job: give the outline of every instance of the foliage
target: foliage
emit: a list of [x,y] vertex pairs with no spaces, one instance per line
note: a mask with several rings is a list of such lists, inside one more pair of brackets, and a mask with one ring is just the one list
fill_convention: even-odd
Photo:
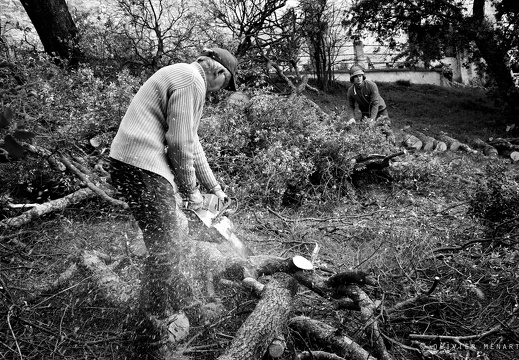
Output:
[[340,119],[329,124],[320,118],[321,114],[309,104],[304,96],[296,97],[292,102],[281,96],[256,93],[245,109],[241,106],[217,109],[201,133],[209,161],[217,165],[218,172],[233,192],[248,199],[252,204],[260,202],[277,206],[281,204],[299,204],[309,201],[332,199],[336,200],[347,194],[350,184],[354,157],[360,154],[392,152],[393,145],[377,127],[361,124],[355,129],[344,129]]
[[215,20],[213,25],[231,33],[233,38],[240,42],[236,46],[235,54],[239,57],[243,57],[255,47],[255,38],[269,39],[267,45],[270,46],[280,41],[284,36],[280,31],[278,25],[280,17],[283,17],[283,8],[287,5],[287,0],[270,0],[252,1],[230,0],[206,0],[201,2]]
[[110,9],[103,8],[80,12],[76,12],[76,21],[79,25],[82,36],[81,46],[89,62],[101,62],[101,68],[109,64],[117,66],[116,71],[123,65],[138,73],[142,70],[153,72],[163,66],[192,59],[209,40],[203,29],[205,21],[204,14],[199,12],[192,2],[180,1],[137,2],[124,0],[116,0],[116,6]]
[[505,166],[501,164],[493,165],[486,166],[485,173],[487,181],[477,189],[471,198],[469,213],[476,217],[486,221],[492,226],[504,222],[511,220],[517,217],[519,213],[519,177],[508,172]]
[[342,18],[347,11],[347,5],[344,3],[339,3],[327,0],[313,1],[304,0],[299,3],[298,11],[301,17],[300,26],[302,32],[306,40],[307,46],[311,61],[311,66],[316,75],[318,84],[324,91],[328,91],[333,81],[333,71],[339,54],[346,44],[351,41],[351,37],[346,35],[341,22]]
[[[4,74],[6,80],[0,94],[4,107],[2,119],[10,120],[9,133],[3,146],[9,153],[8,162],[2,165],[0,172],[1,189],[0,196],[8,196],[17,201],[41,202],[45,199],[36,199],[34,191],[51,186],[58,195],[69,193],[78,188],[78,181],[49,166],[45,156],[29,153],[21,144],[27,142],[56,156],[65,155],[75,156],[96,162],[115,134],[118,124],[141,80],[130,75],[125,71],[105,79],[95,76],[92,70],[85,66],[69,71],[56,66],[47,57],[31,57],[27,56],[25,62],[19,62],[15,67],[17,75],[24,78],[25,85],[20,86],[8,72]],[[91,146],[91,138],[96,138],[96,147]],[[9,139],[17,142],[9,147]]]
[[[516,5],[511,2],[498,2],[496,19],[492,20],[485,12],[485,0],[472,2],[471,13],[467,12],[462,1],[453,0],[432,2],[425,0],[414,1],[376,0],[366,0],[358,3],[345,20],[345,24],[353,34],[374,33],[382,43],[390,44],[390,47],[400,47],[408,63],[412,64],[421,61],[426,65],[430,65],[432,61],[462,53],[467,54],[471,62],[475,63],[492,78],[494,86],[494,98],[507,107],[507,116],[515,121],[516,106],[519,93],[515,87],[510,71],[510,53],[516,49],[519,34],[517,30],[517,18],[514,11]],[[402,35],[408,35],[405,42],[396,40]]]

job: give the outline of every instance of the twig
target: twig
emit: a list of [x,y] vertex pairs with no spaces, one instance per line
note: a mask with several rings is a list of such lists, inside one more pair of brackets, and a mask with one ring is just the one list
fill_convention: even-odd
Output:
[[103,190],[91,182],[86,175],[82,172],[65,157],[62,155],[61,160],[66,167],[73,173],[81,179],[87,186],[89,188],[93,191],[99,196],[106,201],[121,207],[125,209],[128,208],[128,204],[126,202],[119,200],[113,198],[108,195],[105,190]]
[[293,219],[285,217],[273,210],[269,207],[267,207],[267,210],[282,220],[286,222],[292,222],[313,221],[317,222],[336,221],[341,221],[345,219],[356,219],[366,217],[368,217],[373,215],[378,211],[367,214],[359,215],[354,215],[341,217],[319,218],[311,218],[313,217],[305,218],[301,218]]
[[435,341],[439,340],[450,341],[461,345],[467,347],[460,342],[463,341],[474,340],[483,338],[497,332],[501,330],[502,326],[503,325],[499,324],[487,331],[480,334],[463,336],[436,335],[430,335],[410,334],[408,339],[415,340],[435,340]]
[[450,252],[461,251],[465,249],[471,245],[478,243],[482,243],[491,242],[494,240],[492,239],[477,239],[469,241],[468,242],[459,246],[455,247],[443,247],[431,250],[434,253]]
[[23,356],[20,348],[15,334],[11,324],[10,319],[14,305],[11,305],[9,308],[7,315],[7,320],[8,326],[10,330],[16,345],[17,350],[21,360],[23,360]]
[[445,213],[454,208],[465,205],[469,203],[469,201],[465,201],[460,203],[454,204],[445,208],[442,210],[437,212],[437,214],[441,214]]
[[306,352],[299,353],[297,357],[298,360],[345,360],[345,358],[334,354],[322,351],[304,351]]
[[499,224],[494,230],[492,238],[493,240],[497,237],[496,236],[499,229],[500,228],[504,226],[513,222],[515,222],[519,220],[519,217],[515,217]]
[[419,349],[408,346],[401,343],[389,337],[383,333],[380,334],[388,341],[395,344],[400,347],[407,350],[414,352],[421,353],[421,352]]

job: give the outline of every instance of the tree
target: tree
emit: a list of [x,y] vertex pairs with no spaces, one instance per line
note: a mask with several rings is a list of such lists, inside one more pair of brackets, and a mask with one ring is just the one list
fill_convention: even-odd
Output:
[[255,46],[254,37],[264,38],[271,38],[274,33],[280,34],[276,30],[280,12],[286,5],[287,0],[262,0],[258,1],[242,0],[207,0],[205,4],[215,20],[215,25],[222,27],[231,32],[231,37],[239,42],[235,53],[237,57],[243,57],[249,50]]
[[[352,33],[361,34],[367,32],[376,34],[379,41],[392,44],[395,48],[397,43],[394,39],[401,35],[408,35],[406,44],[401,44],[409,62],[423,61],[429,63],[434,60],[438,60],[452,52],[459,51],[467,52],[470,60],[479,64],[492,80],[495,98],[505,103],[511,114],[516,113],[519,96],[510,72],[510,52],[517,48],[518,34],[517,2],[510,0],[504,1],[474,0],[470,9],[465,8],[465,2],[456,0],[443,0],[439,1],[423,0],[363,0],[355,5],[344,23]],[[485,11],[488,4],[495,4],[496,8],[495,20]]]
[[115,29],[122,38],[126,40],[128,49],[132,52],[136,62],[154,71],[161,66],[168,63],[183,61],[199,51],[202,45],[203,39],[200,28],[199,13],[193,3],[185,0],[171,1],[162,0],[150,1],[117,0],[117,4],[123,15],[120,26]]
[[301,29],[306,39],[310,56],[316,75],[318,84],[325,92],[333,79],[333,67],[341,49],[349,39],[346,37],[341,24],[341,19],[345,11],[345,9],[342,4],[327,0],[311,1],[313,0],[302,0],[299,7],[301,12]]
[[78,46],[79,32],[73,20],[69,11],[65,0],[22,0],[21,2],[39,36],[46,53],[54,57],[59,58],[58,63],[62,60],[67,60],[72,65],[77,64],[82,57],[82,52]]

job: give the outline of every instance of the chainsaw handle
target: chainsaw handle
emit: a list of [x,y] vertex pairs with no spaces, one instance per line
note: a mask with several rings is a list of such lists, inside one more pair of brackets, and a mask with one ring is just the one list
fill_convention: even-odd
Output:
[[226,197],[222,203],[222,207],[218,212],[214,219],[213,220],[215,221],[219,219],[228,209],[231,204],[232,200],[230,199],[232,198]]

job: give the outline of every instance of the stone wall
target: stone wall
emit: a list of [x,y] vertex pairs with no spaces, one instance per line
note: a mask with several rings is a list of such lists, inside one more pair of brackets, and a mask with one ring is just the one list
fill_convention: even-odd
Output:
[[[431,70],[421,69],[411,70],[413,69],[400,69],[391,68],[387,69],[374,69],[365,70],[366,78],[376,82],[387,82],[408,81],[412,84],[429,84],[441,86],[445,86],[447,83],[440,72]],[[349,72],[343,71],[337,71],[334,73],[336,80],[348,82],[350,77]]]

